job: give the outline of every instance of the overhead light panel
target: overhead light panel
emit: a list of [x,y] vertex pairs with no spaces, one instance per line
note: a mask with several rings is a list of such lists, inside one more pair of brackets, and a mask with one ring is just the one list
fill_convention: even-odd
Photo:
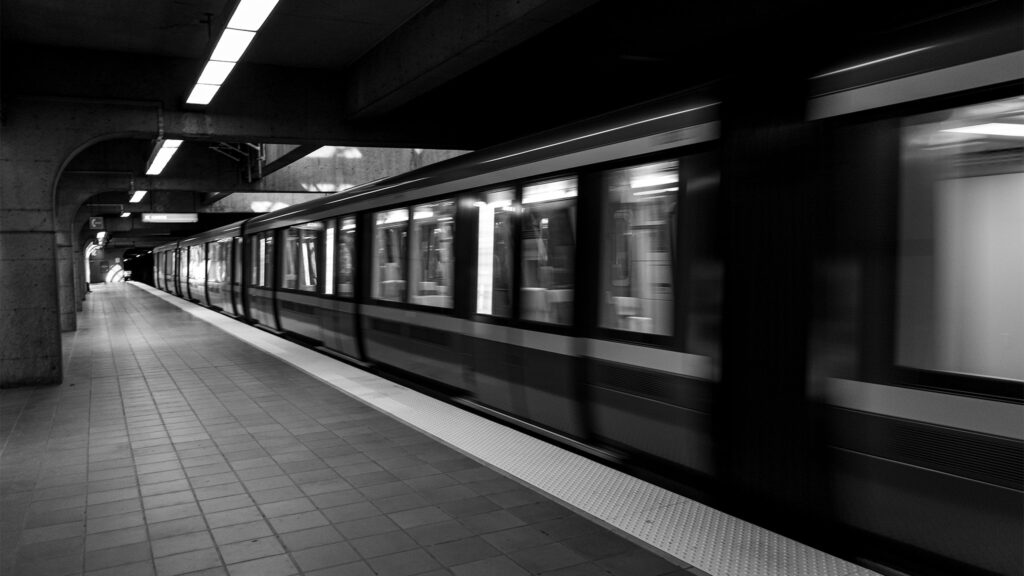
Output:
[[253,39],[257,31],[263,24],[277,4],[278,0],[240,0],[200,76],[186,101],[188,104],[201,105],[209,104]]
[[188,104],[203,105],[207,105],[213,98],[216,93],[219,89],[220,85],[197,84],[197,82],[186,101]]
[[260,28],[279,0],[241,0],[236,8],[234,13],[228,23],[227,28],[231,29],[246,30],[255,32]]
[[221,61],[210,60],[206,65],[197,83],[197,84],[222,85],[225,80],[235,65],[235,62]]
[[168,139],[162,141],[158,150],[146,170],[146,175],[159,175],[180,146],[183,141],[179,139]]
[[129,212],[122,212],[120,216],[122,218],[126,218],[131,216],[131,213]]
[[240,60],[242,55],[255,35],[255,31],[238,30],[227,28],[223,33],[209,60],[216,61],[236,62]]
[[146,190],[136,190],[133,194],[129,201],[131,203],[138,203],[144,198],[148,191]]
[[988,123],[984,124],[943,130],[943,132],[967,133],[974,134],[1024,138],[1024,124],[1000,123]]
[[198,213],[142,213],[142,222],[159,223],[194,223],[198,221]]

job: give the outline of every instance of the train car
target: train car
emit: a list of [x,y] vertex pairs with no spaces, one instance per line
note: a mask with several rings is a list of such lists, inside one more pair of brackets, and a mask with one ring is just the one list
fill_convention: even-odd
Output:
[[1021,407],[1024,376],[1024,139],[1024,108],[1020,19],[1010,19],[952,37],[927,39],[894,52],[901,56],[871,67],[829,69],[813,79],[808,117],[827,130],[823,155],[828,171],[823,183],[828,193],[814,207],[819,221],[811,259],[813,311],[809,325],[808,391],[822,402],[827,423],[828,465],[836,520],[872,537],[868,541],[895,556],[902,552],[891,543],[907,544],[936,555],[935,568],[955,562],[954,573],[1020,574],[1024,570],[1022,516],[1024,473],[1024,412]]
[[749,84],[732,79],[297,205],[159,248],[155,264],[159,286],[355,364],[396,376],[438,395],[876,569],[914,574],[1020,574],[1024,568],[1024,355],[1024,57],[1020,18],[1001,18],[997,9],[982,26],[923,30],[911,41],[898,39],[819,70],[790,89],[752,96]]

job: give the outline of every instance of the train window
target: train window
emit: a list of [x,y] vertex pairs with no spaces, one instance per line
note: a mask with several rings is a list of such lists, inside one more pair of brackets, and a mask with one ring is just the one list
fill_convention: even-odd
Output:
[[197,245],[188,247],[189,262],[188,265],[188,278],[191,283],[200,284],[204,283],[205,279],[205,271],[206,265],[203,245]]
[[336,230],[336,221],[332,219],[321,223],[324,229],[324,294],[330,295],[335,293],[335,270],[336,248],[335,244]]
[[252,275],[251,282],[253,286],[266,287],[270,287],[273,276],[273,232],[263,232],[253,235],[252,252]]
[[1024,251],[1024,142],[1024,97],[1015,97],[904,119],[902,130],[897,337],[896,363],[907,367],[1011,379],[1024,379],[1024,364],[1019,357],[1024,346]]
[[450,308],[453,304],[452,279],[454,256],[453,250],[455,205],[454,200],[444,200],[437,202],[415,206],[413,210],[412,232],[409,256],[409,271],[412,303],[421,305]]
[[259,243],[259,234],[250,236],[251,255],[250,272],[251,270],[250,285],[255,286],[261,286],[261,281],[260,279],[262,274],[260,265],[261,257],[261,247]]
[[406,244],[408,233],[408,209],[402,208],[375,213],[373,284],[373,297],[380,300],[397,301],[405,301],[406,274],[405,268],[406,252]]
[[476,313],[504,317],[509,317],[512,308],[513,222],[516,211],[514,190],[509,189],[486,192],[484,200],[475,203],[478,210],[478,221],[476,307]]
[[[183,249],[179,248],[176,252],[176,256],[178,267],[178,281],[180,289],[183,293],[186,293],[189,276],[188,266],[189,262],[188,253],[188,248]],[[184,250],[184,255],[180,252]]]
[[675,160],[638,166],[607,172],[603,178],[602,211],[601,276],[602,280],[600,323],[603,327],[627,331],[663,335],[671,335],[673,328],[673,247],[679,187],[678,164]]
[[298,272],[297,255],[300,233],[298,229],[293,227],[285,230],[284,233],[282,254],[281,281],[281,287],[287,289],[297,289],[297,284]]
[[284,244],[282,254],[283,259],[281,283],[283,288],[312,292],[316,290],[317,282],[317,247],[320,241],[320,236],[323,226],[319,221],[290,227],[284,231]]
[[524,185],[522,198],[521,319],[558,324],[571,324],[574,291],[575,228],[577,184],[575,178],[567,178]]
[[206,271],[207,277],[210,282],[217,283],[222,282],[221,244],[217,242],[210,242],[206,245],[207,252]]
[[356,261],[356,249],[355,245],[356,233],[356,216],[342,217],[338,240],[338,265],[337,292],[339,296],[348,297],[354,297]]
[[234,237],[234,248],[232,252],[234,257],[234,272],[232,276],[232,284],[240,284],[241,282],[243,266],[243,256],[242,252],[243,248],[243,239],[240,237]]

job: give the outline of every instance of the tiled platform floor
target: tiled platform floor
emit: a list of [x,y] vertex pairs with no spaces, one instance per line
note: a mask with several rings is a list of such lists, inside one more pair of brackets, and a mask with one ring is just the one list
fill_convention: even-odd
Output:
[[700,570],[676,566],[510,479],[154,297],[124,285],[110,285],[90,294],[76,333],[65,335],[65,382],[59,387],[0,390],[0,576],[229,574],[233,575],[528,575],[694,575]]

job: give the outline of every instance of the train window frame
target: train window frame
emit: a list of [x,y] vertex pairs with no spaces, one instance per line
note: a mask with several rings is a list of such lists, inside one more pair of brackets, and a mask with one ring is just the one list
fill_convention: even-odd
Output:
[[[335,219],[336,223],[335,252],[335,276],[333,280],[335,288],[333,297],[346,301],[356,301],[363,292],[361,288],[363,280],[361,273],[362,261],[365,255],[361,245],[361,222],[372,222],[372,213],[365,213],[369,216],[364,219],[364,213],[353,212],[338,215]],[[352,246],[348,253],[352,260],[352,276],[350,284],[350,294],[343,294],[341,290],[341,277],[343,270],[343,262],[341,246],[345,237],[351,237]],[[346,221],[351,221],[352,228],[347,228]],[[369,247],[372,251],[372,236]],[[371,272],[368,276],[371,281],[373,276]],[[388,301],[372,300],[383,303]],[[350,236],[345,235],[351,230]],[[364,293],[370,294],[370,290]]]
[[[466,193],[467,203],[473,207],[471,220],[475,223],[472,229],[471,266],[472,273],[468,281],[469,285],[469,317],[476,321],[504,325],[508,325],[517,319],[517,284],[519,275],[517,263],[518,256],[520,204],[521,191],[517,182],[506,182],[479,188]],[[507,289],[509,293],[507,314],[497,314],[480,311],[480,259],[481,255],[480,236],[481,209],[493,204],[487,201],[490,195],[509,191],[512,198],[508,206],[500,206],[504,209],[511,207],[510,229],[508,233],[510,242],[508,258],[509,277]],[[492,264],[491,282],[493,286],[493,264]],[[493,247],[489,255],[494,258]],[[493,310],[493,298],[490,302]],[[493,226],[493,216],[490,220]]]
[[[516,277],[514,314],[517,322],[534,330],[543,327],[557,327],[557,330],[544,330],[557,333],[571,334],[586,321],[578,318],[577,305],[579,298],[579,258],[581,186],[583,170],[577,170],[535,176],[517,181],[517,200],[518,214],[516,262],[514,266],[517,270]],[[567,322],[551,322],[524,317],[523,307],[524,271],[524,216],[526,211],[524,200],[527,187],[562,181],[572,179],[575,185],[575,194],[567,198],[573,198],[573,242],[571,271],[572,277],[571,299],[569,304],[570,316]],[[540,204],[545,201],[538,201],[533,203]]]
[[[635,161],[623,166],[617,166],[594,170],[593,184],[599,188],[594,195],[599,213],[598,223],[599,247],[596,258],[597,288],[597,312],[594,317],[595,327],[622,339],[625,334],[628,340],[669,343],[680,340],[677,336],[686,327],[681,324],[677,308],[685,303],[680,297],[679,268],[686,267],[685,259],[687,255],[682,249],[681,221],[686,199],[686,175],[683,168],[685,156],[673,155],[656,160]],[[670,164],[675,165],[668,170],[675,173],[674,190],[666,190],[673,193],[671,200],[674,204],[668,214],[672,220],[661,222],[669,226],[669,235],[664,241],[668,251],[669,309],[667,331],[635,329],[611,326],[607,316],[612,300],[603,296],[612,288],[607,283],[614,283],[609,266],[607,250],[615,248],[607,243],[612,232],[608,227],[613,217],[609,217],[608,208],[615,192],[608,182],[612,176],[643,168]],[[633,195],[644,195],[652,192],[644,191]],[[630,300],[644,299],[629,295]]]
[[[452,280],[452,297],[450,306],[436,306],[411,302],[410,269],[410,252],[413,243],[411,239],[414,210],[418,206],[448,201],[453,203],[452,221],[457,224],[464,215],[463,199],[465,192],[453,192],[374,208],[365,212],[369,228],[363,238],[369,235],[366,252],[371,260],[370,273],[366,279],[366,301],[377,305],[458,317],[461,304],[459,300],[461,296],[457,266],[453,265]],[[403,265],[403,275],[402,300],[381,299],[376,294],[378,284],[377,245],[377,219],[379,215],[397,210],[405,210],[407,215],[405,231],[406,236],[402,250],[404,258]],[[356,222],[356,231],[354,237],[356,245],[354,253],[357,260],[353,267],[357,276],[352,283],[356,288],[361,281],[357,274],[366,268],[361,268],[358,259],[362,254],[359,247],[359,214],[349,214],[344,217],[354,217]],[[452,242],[452,258],[458,253],[458,248],[460,231],[456,229],[453,233]],[[359,297],[357,288],[353,299]]]
[[[370,271],[369,280],[370,290],[368,294],[370,300],[379,305],[392,305],[397,306],[408,305],[408,246],[410,210],[410,204],[399,204],[375,209],[370,212],[370,222],[372,227],[370,245]],[[399,274],[401,278],[392,278],[388,280],[382,280],[378,256],[378,227],[404,222],[404,237],[400,237],[397,257],[400,262]],[[382,298],[379,294],[381,282],[400,282],[395,285],[397,291],[398,299]],[[387,221],[393,216],[397,218],[398,211],[405,211],[406,215],[404,220]],[[383,223],[378,221],[381,215],[385,215]]]
[[[673,289],[673,332],[669,335],[644,333],[605,327],[600,325],[598,294],[594,292],[588,296],[586,315],[589,320],[583,328],[586,335],[599,339],[619,341],[710,357],[716,366],[721,362],[722,340],[719,335],[716,352],[710,355],[692,348],[690,310],[693,296],[690,278],[693,261],[691,231],[684,222],[692,210],[689,204],[691,172],[697,162],[711,162],[719,174],[721,169],[719,146],[715,140],[624,158],[587,166],[586,180],[597,188],[584,190],[581,195],[588,204],[598,204],[587,208],[600,209],[601,200],[594,197],[600,193],[601,177],[606,173],[634,166],[676,160],[679,186],[675,226],[676,234],[671,243],[678,253],[672,273]],[[584,280],[597,286],[601,283],[599,253],[590,255],[590,275]],[[714,225],[721,226],[720,206],[715,208]],[[720,329],[724,312],[719,306],[717,319]],[[721,204],[722,198],[720,188],[716,197],[717,205]],[[719,291],[724,290],[724,284],[719,284]],[[598,226],[597,235],[604,231]],[[600,212],[591,212],[596,218]],[[724,255],[719,254],[720,265]],[[717,246],[719,252],[724,248]]]
[[[860,356],[849,379],[965,396],[1024,404],[1024,382],[981,375],[942,371],[905,366],[898,363],[897,350],[899,335],[899,243],[902,232],[900,225],[902,214],[902,127],[905,119],[1022,95],[1018,86],[1002,86],[989,89],[952,94],[939,99],[919,100],[827,118],[820,121],[833,132],[861,130],[891,131],[892,149],[885,159],[888,164],[882,169],[891,169],[894,173],[885,183],[885,196],[890,203],[885,207],[884,233],[891,243],[884,251],[885,262],[878,266],[880,277],[876,279],[870,299],[862,301],[853,318],[861,327],[856,353]],[[865,349],[863,342],[876,343],[869,349]],[[867,293],[862,286],[860,296]]]
[[[280,252],[281,261],[278,272],[276,289],[285,292],[310,295],[322,295],[321,283],[323,279],[322,246],[324,235],[324,220],[315,220],[283,227],[278,229],[281,247]],[[303,278],[309,277],[309,267],[310,259],[305,249],[310,243],[305,241],[308,237],[305,233],[308,229],[317,232],[315,236],[313,260],[313,284],[303,282]],[[294,286],[288,286],[286,275],[288,271],[287,260],[290,256],[295,273]],[[292,236],[293,229],[297,235]]]
[[[459,232],[456,227],[460,206],[459,195],[445,195],[435,198],[418,201],[409,205],[408,236],[406,244],[406,304],[413,308],[420,308],[431,311],[454,311],[458,294],[458,288],[455,281],[455,271],[456,245]],[[418,286],[429,281],[414,280],[421,277],[413,274],[414,265],[418,267],[421,262],[419,258],[413,258],[412,249],[420,247],[419,232],[416,221],[435,217],[433,211],[427,212],[417,211],[441,204],[450,204],[450,214],[436,220],[450,222],[448,277],[448,282],[443,293],[437,294],[443,298],[448,297],[439,304],[412,301],[415,296],[424,296],[414,294],[414,281]],[[417,213],[425,215],[417,219]]]
[[336,247],[330,243],[335,240],[337,232],[337,218],[330,217],[318,220],[322,226],[323,233],[320,238],[318,250],[318,263],[321,271],[316,291],[317,295],[330,298],[334,296],[335,288],[335,280],[337,259],[336,254]]
[[[249,234],[250,242],[250,268],[249,287],[265,290],[273,290],[280,289],[277,285],[275,276],[276,272],[275,259],[281,243],[277,237],[276,230],[267,230]],[[266,240],[270,240],[269,255],[269,263],[267,251]]]

